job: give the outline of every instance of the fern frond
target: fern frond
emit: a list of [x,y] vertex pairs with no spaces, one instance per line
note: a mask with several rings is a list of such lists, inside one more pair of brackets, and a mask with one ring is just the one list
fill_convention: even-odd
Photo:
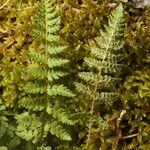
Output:
[[57,54],[64,51],[66,48],[66,46],[55,46],[49,45],[47,48],[47,50],[51,56],[52,55]]
[[52,27],[57,24],[60,24],[60,17],[58,17],[48,20],[47,25],[47,26],[51,27],[52,25]]
[[101,92],[99,95],[98,103],[101,104],[107,104],[105,105],[109,106],[107,105],[112,106],[113,102],[118,100],[119,96],[119,93],[115,92]]
[[93,83],[97,82],[101,85],[99,86],[108,87],[114,86],[114,85],[119,83],[121,80],[120,78],[112,77],[107,75],[101,76],[103,75],[97,75],[96,73],[88,72],[82,72],[78,74],[80,78],[87,82]]
[[[45,138],[49,132],[62,140],[67,140],[68,142],[71,138],[63,124],[68,125],[74,125],[74,122],[70,118],[70,116],[66,109],[63,105],[64,102],[59,101],[63,96],[65,100],[67,96],[70,98],[76,96],[67,87],[62,84],[62,81],[57,80],[67,75],[66,69],[62,68],[70,61],[67,59],[62,58],[59,54],[65,51],[66,46],[60,45],[59,42],[60,19],[57,15],[57,11],[56,0],[41,0],[41,9],[35,27],[32,31],[39,41],[42,42],[42,54],[32,50],[28,55],[29,59],[32,63],[28,65],[27,71],[25,71],[25,77],[26,81],[25,86],[21,85],[24,94],[19,102],[20,108],[24,108],[28,111],[21,114],[16,117],[18,123],[17,130],[17,135],[28,141],[29,139],[34,143],[38,142],[41,138]],[[26,121],[28,123],[22,123]],[[38,117],[36,116],[38,113]]]
[[[123,60],[123,58],[122,54],[120,54],[118,53],[117,55],[112,53],[113,52],[109,51],[107,53],[106,61],[109,60],[111,62],[119,62]],[[102,48],[100,52],[99,48],[94,46],[91,50],[91,54],[98,59],[101,60],[103,59],[103,54],[104,56],[105,50],[103,49]]]
[[[120,51],[123,46],[124,43],[122,39],[123,33],[124,20],[123,17],[123,7],[121,3],[116,9],[116,10],[112,12],[109,18],[107,27],[106,25],[105,27],[105,31],[101,31],[101,36],[96,38],[96,43],[98,44],[93,44],[93,47],[91,41],[91,52],[89,56],[89,57],[84,58],[84,61],[87,66],[87,67],[91,68],[89,72],[82,72],[78,74],[81,79],[85,81],[86,82],[80,83],[75,83],[76,88],[78,92],[83,94],[88,101],[89,103],[89,99],[92,101],[90,105],[90,114],[88,128],[88,134],[85,149],[90,149],[90,144],[91,136],[94,125],[93,116],[95,113],[95,106],[99,103],[100,105],[103,104],[108,107],[112,106],[113,102],[117,100],[118,100],[118,93],[116,87],[119,84],[120,80],[118,76],[123,66],[120,62],[122,59],[121,51]],[[103,124],[102,122],[102,126],[106,126]],[[85,83],[86,85],[83,84]]]
[[45,33],[44,35],[43,31],[39,31],[38,29],[32,29],[32,35],[37,38],[40,37],[40,39],[45,40]]
[[45,86],[41,85],[43,84],[29,82],[29,83],[26,84],[23,88],[23,89],[26,93],[30,93],[34,94],[39,93],[43,94],[45,91]]
[[34,52],[30,52],[28,55],[29,59],[34,62],[37,63],[41,64],[45,64],[45,59],[46,61],[45,55]]
[[70,117],[69,113],[66,112],[65,109],[62,108],[58,105],[60,104],[56,104],[53,106],[52,104],[48,103],[46,110],[47,113],[51,115],[60,122],[61,122],[68,125],[74,125],[74,121],[71,120]]
[[34,100],[32,98],[28,97],[26,97],[22,98],[19,102],[19,107],[24,107],[26,109],[36,111],[41,111],[45,109],[46,108],[46,104],[44,103],[43,99],[38,98]]
[[81,83],[75,82],[75,84],[77,91],[83,94],[88,98],[93,99],[98,99],[99,97],[99,93],[94,91],[95,90],[93,90],[87,85],[85,85]]
[[33,78],[44,79],[45,78],[47,74],[47,70],[44,68],[28,68],[27,72],[26,70],[27,75],[33,77]]
[[54,86],[49,85],[47,89],[47,94],[50,96],[57,96],[57,95],[69,97],[74,97],[75,96],[68,88],[63,85],[52,85]]
[[74,125],[74,122],[70,119],[70,115],[64,110],[66,109],[60,108],[61,107],[57,104],[55,104],[52,110],[54,112],[52,114],[54,118],[55,118],[59,121],[65,124],[72,125]]
[[52,135],[55,135],[59,138],[63,140],[70,141],[71,139],[71,137],[68,133],[60,123],[56,121],[52,121],[52,123],[51,121],[49,125],[50,127],[50,131]]
[[35,143],[39,141],[41,136],[42,127],[42,123],[35,115],[31,115],[27,112],[25,112],[19,115],[16,115],[15,119],[17,120],[18,125],[16,130],[16,134],[20,137],[28,141],[32,140],[33,143]]
[[47,75],[48,81],[52,82],[54,80],[59,79],[59,78],[64,76],[68,74],[65,72],[52,70],[50,72],[49,70]]
[[96,59],[92,58],[85,58],[84,60],[87,65],[91,68],[95,68],[99,70],[100,71],[104,71],[104,73],[115,73],[119,70],[122,69],[123,65],[121,64],[109,62],[109,59],[108,61],[104,61],[102,62]]
[[48,34],[47,37],[47,41],[50,42],[57,42],[59,40],[59,36],[52,34]]
[[60,58],[49,58],[48,61],[48,67],[51,68],[58,67],[64,65],[69,62],[69,60]]
[[[120,40],[120,36],[121,38],[123,34],[122,30],[123,31],[124,22],[123,15],[123,6],[121,4],[115,9],[117,10],[113,11],[109,17],[108,24],[109,25],[105,26],[106,31],[101,31],[101,37],[97,38],[97,42],[100,47],[100,48],[105,50],[105,52],[106,54],[109,50],[112,51],[117,51],[121,49],[123,45],[123,41],[121,40]],[[104,58],[106,58],[105,54],[104,56]],[[119,39],[119,40],[115,40],[118,39]]]

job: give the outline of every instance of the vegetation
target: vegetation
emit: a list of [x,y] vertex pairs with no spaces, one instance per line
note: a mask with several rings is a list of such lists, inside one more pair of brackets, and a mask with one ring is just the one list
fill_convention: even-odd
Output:
[[150,115],[150,67],[150,9],[148,5],[140,8],[135,3],[115,0],[111,1],[107,0],[36,0],[1,0],[0,5],[0,88],[0,150],[101,150],[119,150],[123,149],[128,150],[148,150],[150,146]]

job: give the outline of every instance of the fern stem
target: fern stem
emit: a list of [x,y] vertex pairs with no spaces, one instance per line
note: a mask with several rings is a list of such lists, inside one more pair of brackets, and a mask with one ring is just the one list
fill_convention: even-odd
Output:
[[[87,139],[85,147],[85,150],[87,150],[89,146],[91,135],[91,131],[93,123],[92,120],[94,112],[95,103],[96,99],[93,99],[91,104],[90,115],[89,123],[88,128],[88,132]],[[98,91],[97,90],[98,84],[98,81],[95,86],[94,92]]]

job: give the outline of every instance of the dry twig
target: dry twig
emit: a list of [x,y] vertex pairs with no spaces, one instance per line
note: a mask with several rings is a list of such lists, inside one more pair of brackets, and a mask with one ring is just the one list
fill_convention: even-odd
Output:
[[3,4],[0,8],[0,10],[4,8],[10,0],[7,0],[6,3]]

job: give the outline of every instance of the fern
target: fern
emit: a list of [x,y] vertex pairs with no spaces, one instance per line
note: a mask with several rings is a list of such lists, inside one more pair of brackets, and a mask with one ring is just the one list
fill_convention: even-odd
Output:
[[16,115],[15,119],[16,118],[18,125],[16,130],[16,134],[22,138],[28,140],[26,141],[32,140],[34,144],[35,143],[36,143],[41,136],[42,126],[42,122],[40,121],[40,117],[39,119],[36,115],[33,114],[31,115],[27,112],[22,113],[24,114]]
[[46,111],[47,111],[48,114],[52,114],[54,118],[58,119],[58,121],[64,123],[65,124],[72,125],[75,123],[68,117],[70,117],[68,113],[66,112],[64,112],[66,111],[62,108],[57,104],[56,103],[53,107],[48,104],[47,107]]
[[46,59],[44,54],[40,54],[35,52],[30,52],[28,55],[31,61],[35,62],[33,63],[45,64],[45,61]]
[[70,115],[64,103],[65,99],[71,98],[75,96],[59,79],[67,75],[69,73],[64,70],[65,65],[69,63],[69,60],[61,57],[60,53],[63,53],[66,48],[67,47],[59,44],[59,29],[60,17],[57,16],[57,9],[56,0],[42,0],[40,5],[40,9],[37,21],[37,23],[32,31],[35,37],[40,40],[43,45],[41,52],[36,52],[36,49],[29,52],[28,56],[31,63],[25,70],[22,75],[26,83],[22,85],[22,91],[26,93],[21,96],[19,103],[20,108],[24,107],[27,111],[19,115],[16,115],[16,119],[18,123],[17,130],[17,135],[28,141],[32,141],[34,143],[40,142],[42,140],[49,134],[54,135],[60,139],[70,141],[71,137],[65,127],[67,125],[74,125],[75,123],[71,118],[70,120]]
[[75,95],[68,89],[64,86],[62,85],[54,85],[52,86],[48,85],[47,92],[48,95],[51,96],[57,96],[57,95],[69,97],[74,97]]
[[[88,132],[87,139],[85,147],[85,149],[89,149],[89,146],[91,142],[92,131],[94,127],[92,126],[96,126],[95,122],[93,120],[93,116],[96,112],[95,111],[96,104],[109,106],[109,107],[113,105],[113,102],[117,100],[119,95],[119,94],[116,87],[120,82],[121,80],[118,76],[120,71],[121,71],[123,65],[121,63],[122,60],[121,49],[123,46],[122,36],[124,23],[123,22],[123,8],[122,4],[119,4],[115,11],[112,12],[110,16],[108,21],[108,25],[104,27],[106,31],[101,31],[101,36],[97,38],[96,39],[96,44],[90,44],[91,48],[91,55],[88,57],[84,58],[85,65],[89,67],[89,72],[83,72],[79,73],[79,77],[86,82],[79,83],[75,83],[77,91],[82,94],[91,101],[90,116],[88,127]],[[106,129],[106,124],[108,123],[102,123],[100,129],[102,130]],[[104,120],[101,122],[105,122]]]
[[[16,130],[16,134],[22,138],[28,141],[32,140],[33,143],[37,143],[39,140],[40,139],[46,137],[49,132],[51,132],[51,134],[56,136],[61,139],[64,140],[70,141],[71,139],[70,135],[67,132],[64,126],[59,122],[58,121],[51,118],[51,121],[50,119],[45,121],[41,119],[43,119],[43,116],[38,117],[34,114],[29,114],[29,112],[25,112],[19,115],[16,115],[16,117],[18,125]],[[44,121],[44,123],[42,122]]]
[[28,110],[39,111],[41,111],[45,109],[46,107],[46,103],[45,105],[42,97],[40,97],[42,98],[38,97],[33,100],[33,98],[28,96],[29,97],[25,97],[19,101],[19,107],[23,107]]

